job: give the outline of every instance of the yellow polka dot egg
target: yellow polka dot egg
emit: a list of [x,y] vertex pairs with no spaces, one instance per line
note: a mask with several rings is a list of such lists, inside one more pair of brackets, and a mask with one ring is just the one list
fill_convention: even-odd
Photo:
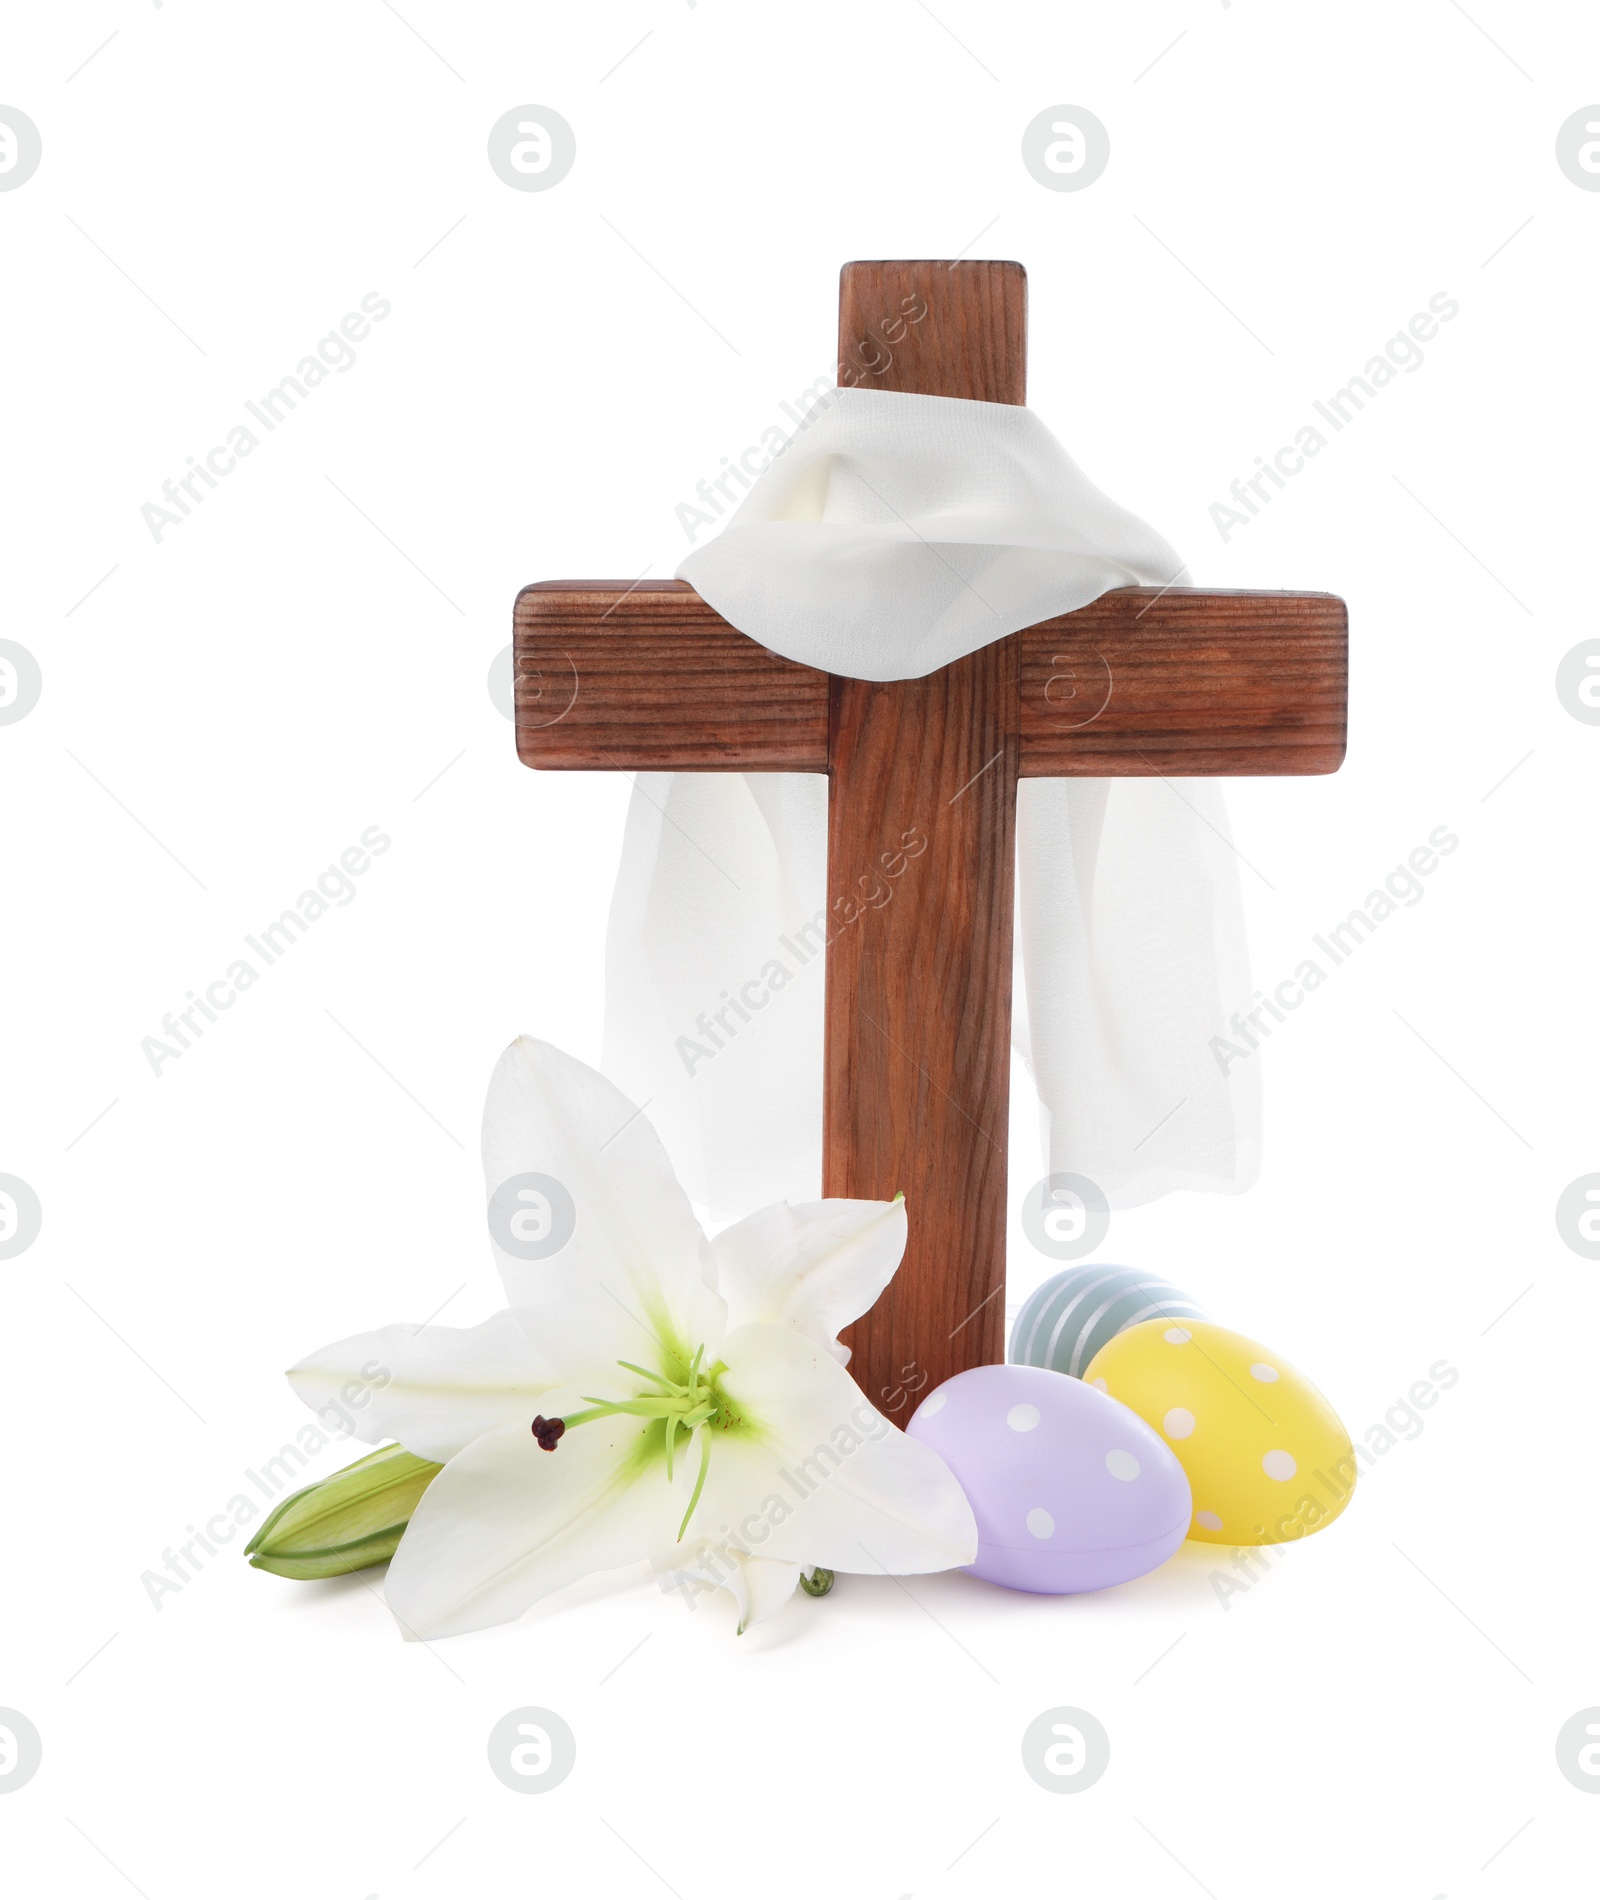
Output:
[[1134,1326],[1103,1345],[1086,1370],[1086,1380],[1142,1417],[1169,1444],[1189,1478],[1194,1504],[1190,1538],[1229,1546],[1290,1542],[1323,1528],[1343,1511],[1355,1483],[1356,1463],[1349,1435],[1323,1396],[1280,1355],[1241,1335],[1204,1320],[1155,1318]]

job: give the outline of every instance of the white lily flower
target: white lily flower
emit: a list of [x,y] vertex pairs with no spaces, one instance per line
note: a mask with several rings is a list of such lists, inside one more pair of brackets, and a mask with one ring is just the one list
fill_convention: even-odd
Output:
[[666,1587],[718,1585],[735,1595],[741,1631],[783,1606],[805,1568],[911,1574],[971,1563],[978,1541],[972,1512],[948,1466],[877,1413],[847,1373],[838,1331],[870,1308],[901,1262],[907,1230],[903,1203],[836,1200],[766,1208],[708,1241],[649,1121],[601,1075],[547,1044],[522,1038],[497,1063],[486,1103],[483,1144],[489,1196],[518,1175],[550,1176],[569,1193],[576,1216],[569,1240],[547,1258],[516,1258],[490,1230],[511,1309],[472,1329],[395,1326],[328,1346],[290,1371],[292,1386],[311,1407],[334,1403],[350,1381],[371,1391],[356,1432],[369,1443],[390,1439],[445,1467],[423,1495],[389,1569],[387,1599],[406,1636],[426,1639],[507,1622],[553,1591],[586,1575],[648,1558]]

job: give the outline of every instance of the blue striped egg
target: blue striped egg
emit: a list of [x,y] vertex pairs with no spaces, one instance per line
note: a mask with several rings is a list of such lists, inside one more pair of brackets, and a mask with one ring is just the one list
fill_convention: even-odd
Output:
[[1123,1331],[1146,1320],[1163,1317],[1204,1319],[1205,1315],[1189,1297],[1158,1276],[1142,1270],[1112,1265],[1075,1265],[1052,1275],[1026,1299],[1013,1324],[1008,1357],[1012,1363],[1046,1368],[1080,1378],[1098,1351]]

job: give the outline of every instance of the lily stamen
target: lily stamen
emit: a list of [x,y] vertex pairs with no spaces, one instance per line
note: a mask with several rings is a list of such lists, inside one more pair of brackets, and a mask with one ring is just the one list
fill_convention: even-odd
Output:
[[648,1382],[648,1388],[625,1400],[605,1400],[593,1395],[583,1395],[586,1409],[554,1421],[535,1420],[534,1432],[544,1450],[553,1450],[564,1431],[603,1417],[626,1416],[662,1421],[667,1481],[673,1480],[677,1436],[681,1431],[691,1442],[697,1430],[701,1433],[700,1462],[693,1490],[677,1535],[681,1543],[706,1483],[711,1449],[710,1426],[725,1430],[739,1422],[717,1385],[717,1378],[727,1367],[719,1360],[707,1373],[701,1370],[706,1349],[703,1342],[687,1363],[681,1353],[662,1346],[662,1358],[687,1367],[686,1375],[681,1381],[632,1362],[617,1360],[618,1367]]

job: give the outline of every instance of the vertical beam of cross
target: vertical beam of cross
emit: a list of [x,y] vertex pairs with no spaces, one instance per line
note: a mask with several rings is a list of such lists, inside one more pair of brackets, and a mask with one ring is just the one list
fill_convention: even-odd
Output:
[[[836,677],[830,681],[828,889],[832,930],[827,966],[823,1194],[878,1199],[905,1192],[910,1230],[905,1261],[884,1296],[846,1335],[855,1375],[873,1402],[904,1419],[908,1398],[967,1366],[1003,1359],[1007,1164],[1016,788],[1020,765],[1019,642],[1007,636],[921,679],[877,683]],[[842,382],[865,367],[875,389],[1021,405],[1026,399],[1026,276],[1018,264],[909,262],[847,264],[841,276],[839,351]]]

